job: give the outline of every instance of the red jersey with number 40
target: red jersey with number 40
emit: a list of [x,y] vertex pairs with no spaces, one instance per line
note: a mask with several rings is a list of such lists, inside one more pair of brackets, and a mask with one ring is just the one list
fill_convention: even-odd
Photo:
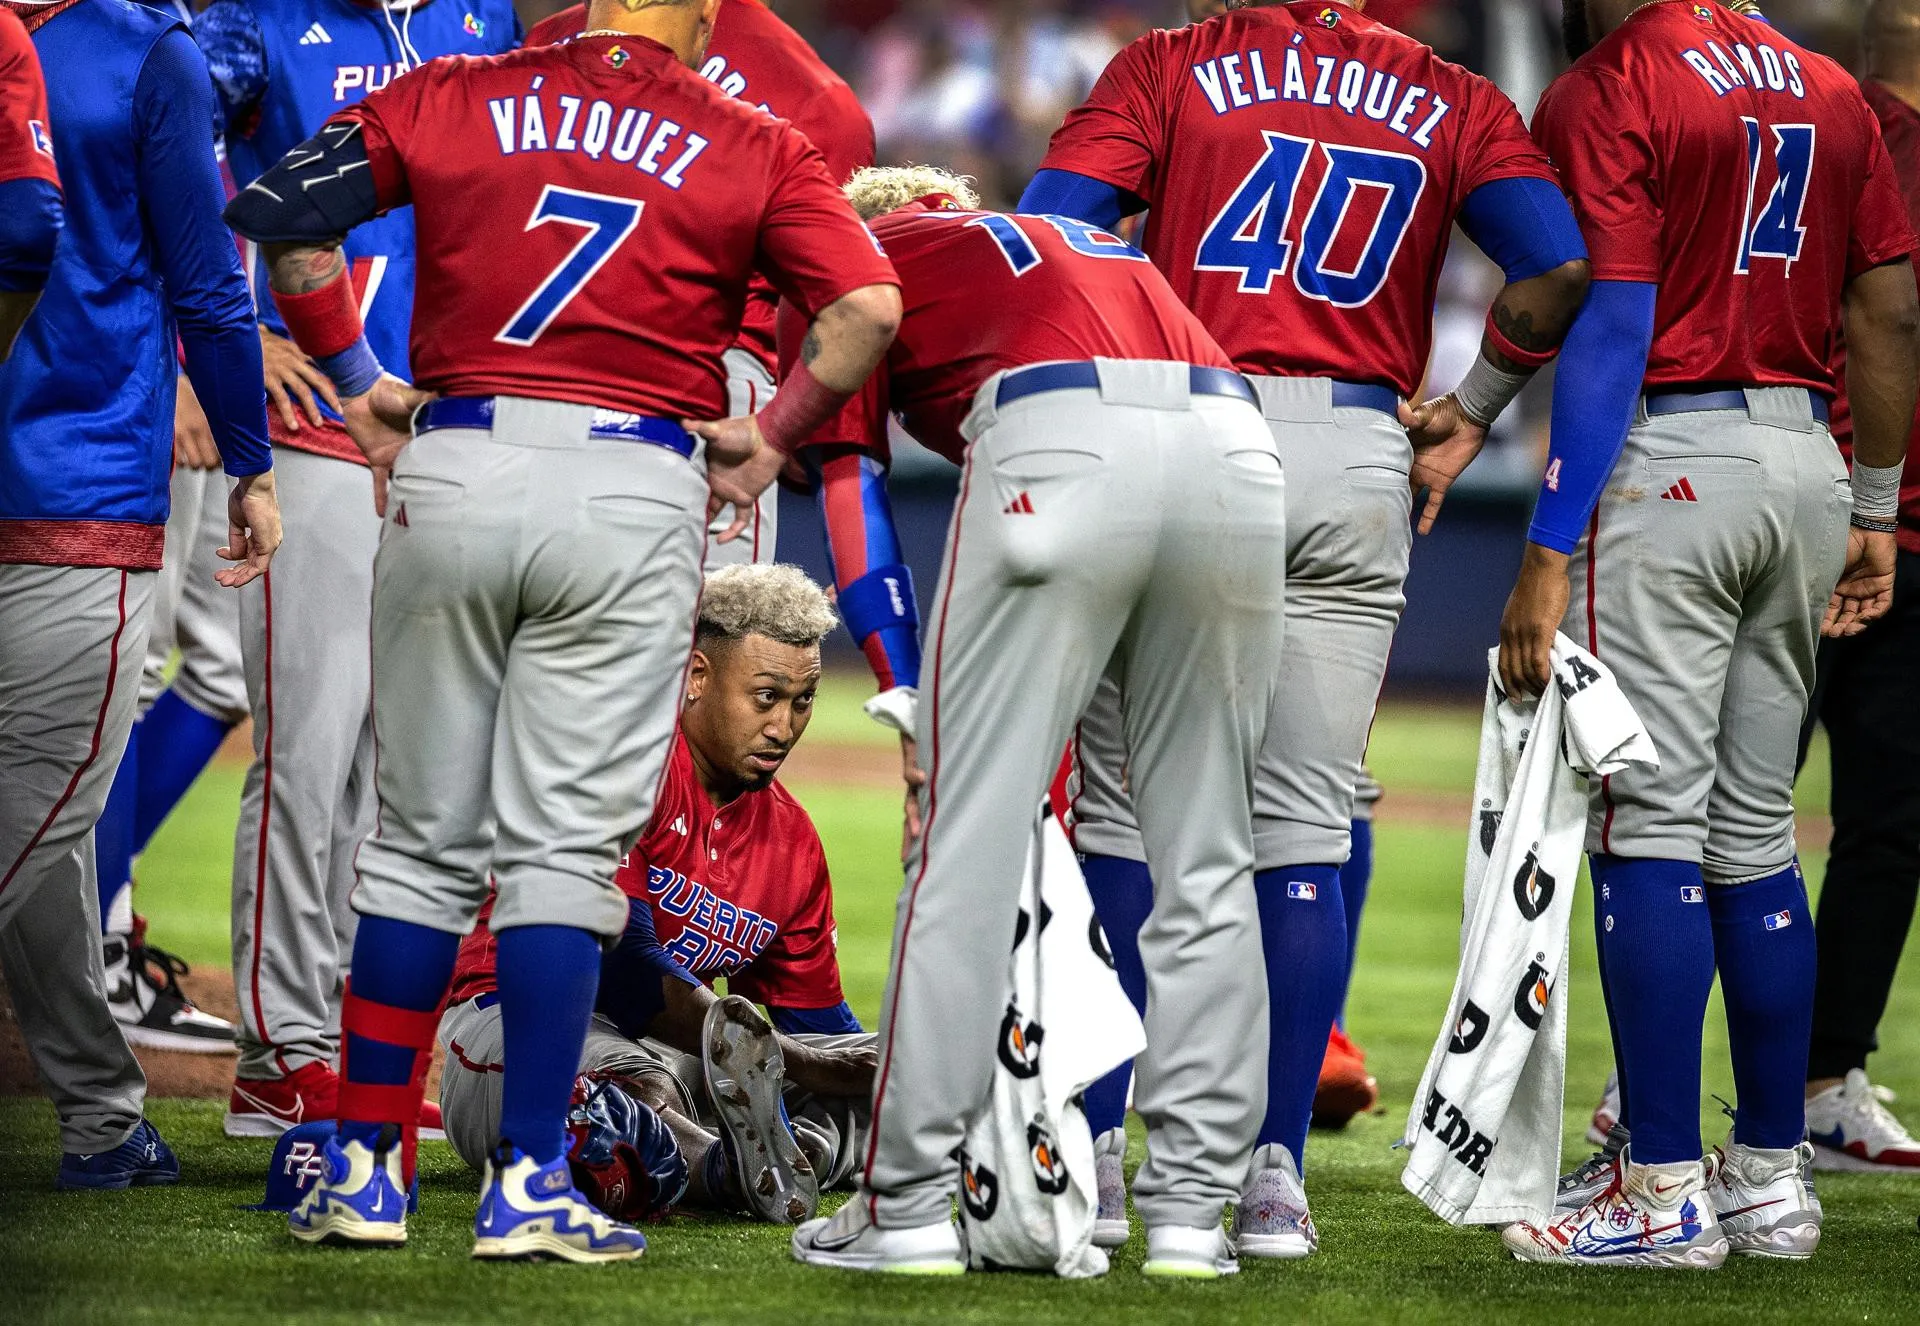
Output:
[[738,336],[756,268],[809,316],[862,285],[894,283],[893,273],[807,140],[794,128],[728,96],[652,40],[598,36],[486,58],[442,58],[415,69],[333,119],[360,122],[381,207],[414,204],[418,254],[410,359],[417,383],[449,395],[506,394],[556,399],[663,417],[720,418],[727,404],[723,355]]
[[1304,2],[1242,10],[1179,30],[1151,32],[1117,55],[1087,101],[1057,131],[1043,166],[1089,176],[1131,192],[1150,204],[1144,248],[1240,369],[1250,373],[1380,382],[1411,395],[1423,374],[1431,346],[1433,297],[1454,220],[1469,192],[1494,179],[1555,176],[1512,104],[1491,82],[1439,58],[1430,48],[1343,5]]
[[1836,384],[1831,364],[1843,285],[1853,275],[1911,252],[1914,242],[1880,133],[1855,81],[1830,60],[1799,48],[1767,24],[1694,0],[1661,0],[1634,13],[1549,87],[1536,112],[1534,129],[1562,174],[1590,252],[1594,279],[1658,283],[1654,336],[1645,379],[1648,384],[1796,385],[1831,394]]
[[33,177],[59,186],[49,129],[45,87],[35,49],[22,21],[9,10],[0,9],[0,183]]
[[[875,164],[875,136],[872,123],[850,86],[824,63],[802,37],[759,0],[724,0],[700,73],[727,93],[794,124],[822,154],[831,179],[842,184],[857,170]],[[767,281],[755,280],[739,345],[773,368],[777,295]],[[540,22],[527,34],[527,46],[550,44],[578,35],[586,28],[586,5],[574,5]]]
[[[871,228],[899,271],[905,312],[898,335],[868,386],[808,442],[853,444],[885,456],[887,415],[896,412],[909,434],[955,463],[962,463],[967,443],[960,432],[981,386],[996,372],[1052,361],[1084,361],[1099,358],[1168,361],[1228,369],[1230,362],[1143,254],[1105,231],[1078,221],[963,210],[942,196],[922,200],[872,220]],[[807,323],[783,306],[779,328],[783,369],[797,358]]]

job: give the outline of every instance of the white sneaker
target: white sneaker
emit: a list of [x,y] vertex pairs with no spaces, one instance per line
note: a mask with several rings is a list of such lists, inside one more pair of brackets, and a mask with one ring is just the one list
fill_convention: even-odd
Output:
[[1097,1247],[1108,1249],[1124,1246],[1129,1240],[1131,1232],[1127,1209],[1127,1192],[1124,1169],[1128,1140],[1124,1128],[1114,1128],[1100,1135],[1094,1142],[1098,1204],[1092,1242]]
[[1610,1070],[1601,1098],[1592,1115],[1586,1136],[1588,1141],[1597,1147],[1605,1148],[1610,1134],[1619,1123],[1622,1111],[1622,1099],[1617,1070]]
[[1206,1228],[1167,1225],[1147,1227],[1147,1257],[1142,1269],[1145,1276],[1208,1279],[1236,1274],[1239,1268],[1234,1252],[1234,1246],[1221,1226]]
[[1501,1237],[1515,1259],[1536,1262],[1694,1269],[1718,1269],[1729,1253],[1729,1240],[1717,1221],[1708,1193],[1706,1166],[1698,1161],[1656,1165],[1632,1164],[1629,1153],[1620,1163],[1623,1177],[1582,1208],[1560,1216],[1544,1228],[1521,1222],[1507,1226]]
[[796,1227],[790,1243],[795,1260],[811,1265],[863,1271],[930,1276],[960,1275],[966,1270],[957,1229],[950,1220],[912,1228],[882,1229],[871,1223],[868,1197],[859,1190],[831,1217],[810,1220]]
[[1821,1240],[1823,1212],[1811,1179],[1813,1149],[1810,1143],[1779,1150],[1746,1147],[1730,1139],[1708,1158],[1710,1201],[1734,1253],[1788,1259],[1810,1259]]
[[206,1054],[231,1054],[235,1052],[235,1030],[231,1023],[197,1009],[181,990],[178,978],[188,973],[188,965],[179,957],[126,935],[108,935],[103,940],[103,958],[109,1007],[129,1043],[142,1048]]
[[1822,1170],[1920,1174],[1920,1141],[1916,1141],[1886,1106],[1895,1098],[1891,1090],[1873,1085],[1861,1069],[1850,1070],[1842,1084],[1826,1089],[1805,1101],[1807,1126],[1813,1149],[1813,1168]]
[[1291,1153],[1285,1146],[1270,1144],[1256,1150],[1252,1177],[1239,1203],[1234,1220],[1234,1241],[1240,1255],[1259,1258],[1290,1259],[1304,1258],[1317,1250],[1318,1240],[1301,1177]]

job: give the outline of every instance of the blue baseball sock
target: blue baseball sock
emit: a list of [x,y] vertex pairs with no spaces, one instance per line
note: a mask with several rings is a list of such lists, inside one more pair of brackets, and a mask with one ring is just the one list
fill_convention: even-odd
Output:
[[1742,884],[1709,887],[1707,895],[1728,1026],[1731,1058],[1737,1092],[1736,1141],[1752,1146],[1779,1150],[1799,1145],[1805,1129],[1804,1090],[1812,1026],[1816,965],[1816,943],[1812,915],[1798,861],[1773,875]]
[[115,904],[123,892],[131,887],[133,859],[136,851],[134,823],[143,723],[136,722],[131,729],[126,748],[116,771],[105,805],[94,830],[100,922],[103,934],[112,933],[111,925]]
[[1304,1173],[1303,1152],[1327,1041],[1345,984],[1348,951],[1340,867],[1330,864],[1304,864],[1257,872],[1254,877],[1270,1005],[1270,1031],[1267,1108],[1257,1143],[1285,1145]]
[[[1618,1123],[1631,1129],[1627,1106],[1627,1076],[1617,1030],[1617,1020],[1614,1014],[1611,992],[1607,977],[1606,964],[1599,964],[1600,981],[1607,1018],[1619,1102]],[[1593,883],[1597,901],[1599,895],[1597,878]]]
[[145,735],[138,775],[133,824],[133,853],[144,851],[148,842],[213,757],[233,726],[224,720],[203,713],[181,698],[175,690],[169,689],[160,696],[139,725]]
[[409,1122],[393,1104],[411,1087],[419,1056],[431,1050],[434,1023],[450,982],[461,936],[410,922],[375,916],[361,916],[353,950],[349,997],[343,1010],[344,1052],[340,1098],[341,1138],[374,1145],[383,1124]]
[[1635,1161],[1649,1165],[1698,1160],[1703,1151],[1699,1123],[1702,1031],[1714,973],[1714,928],[1697,864],[1671,859],[1629,858],[1596,854],[1591,857],[1599,956],[1604,972]]
[[585,929],[555,925],[511,927],[498,933],[498,978],[503,1028],[505,1072],[503,1076],[500,1135],[543,1166],[559,1158],[565,1151],[565,1121],[598,985],[601,939]]
[[1345,911],[1347,931],[1347,974],[1342,984],[1340,1003],[1336,1023],[1344,1028],[1346,1020],[1346,1001],[1357,956],[1357,946],[1361,920],[1373,871],[1373,826],[1370,820],[1354,819],[1350,824],[1351,851],[1348,860],[1340,869],[1340,885]]
[[[1121,985],[1137,1011],[1145,1014],[1146,980],[1138,944],[1139,932],[1151,911],[1153,902],[1152,880],[1146,863],[1123,858],[1084,854],[1081,859],[1083,875],[1108,943]],[[1123,1125],[1132,1067],[1130,1062],[1115,1069],[1089,1087],[1084,1094],[1084,1109],[1093,1137]]]

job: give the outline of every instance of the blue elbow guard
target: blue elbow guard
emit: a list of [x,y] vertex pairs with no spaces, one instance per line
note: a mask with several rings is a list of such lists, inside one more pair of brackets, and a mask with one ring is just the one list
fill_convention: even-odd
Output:
[[1470,192],[1459,214],[1459,224],[1471,240],[1502,269],[1508,283],[1537,277],[1568,262],[1589,257],[1570,203],[1554,183],[1535,177],[1497,179]]
[[898,563],[876,567],[838,591],[838,605],[852,638],[861,645],[878,633],[898,686],[917,686],[920,661],[917,607],[911,571],[906,565]]

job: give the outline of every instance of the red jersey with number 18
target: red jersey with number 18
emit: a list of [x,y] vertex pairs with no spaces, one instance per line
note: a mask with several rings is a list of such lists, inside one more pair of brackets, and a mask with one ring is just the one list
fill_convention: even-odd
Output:
[[1556,178],[1512,104],[1491,82],[1441,59],[1429,48],[1343,4],[1302,3],[1241,10],[1182,29],[1150,33],[1118,54],[1089,98],[1057,131],[1043,166],[1099,179],[1148,201],[1145,249],[1239,368],[1250,373],[1380,382],[1409,396],[1424,374],[1431,344],[1435,289],[1455,218],[1468,194],[1486,182],[1515,177]]
[[728,404],[722,355],[738,336],[756,268],[810,317],[858,287],[896,283],[891,267],[829,176],[820,155],[797,129],[725,94],[651,39],[603,35],[486,58],[442,58],[400,77],[331,121],[361,123],[380,206],[414,205],[418,252],[410,360],[419,385],[450,395],[508,394],[562,400],[669,418],[720,418]]
[[1536,112],[1534,130],[1561,173],[1589,248],[1594,279],[1658,284],[1654,334],[1645,380],[1649,384],[1801,385],[1831,395],[1836,385],[1831,363],[1843,285],[1860,272],[1912,252],[1914,241],[1878,128],[1854,80],[1830,60],[1797,47],[1769,25],[1696,0],[1660,0],[1637,11],[1549,87]]
[[34,177],[59,186],[49,129],[45,85],[33,43],[20,19],[9,10],[0,9],[0,182]]

